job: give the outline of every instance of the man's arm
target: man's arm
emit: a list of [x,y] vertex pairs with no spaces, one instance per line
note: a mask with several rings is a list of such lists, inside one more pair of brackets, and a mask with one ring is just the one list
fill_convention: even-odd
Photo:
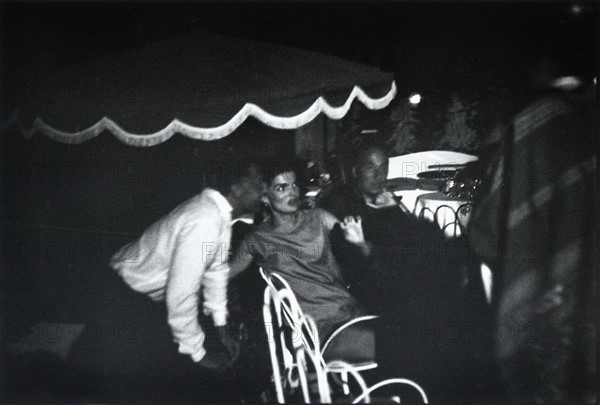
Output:
[[173,334],[174,340],[179,346],[179,353],[190,355],[195,362],[200,361],[206,353],[203,345],[205,336],[198,322],[198,293],[200,289],[203,275],[208,263],[215,258],[206,254],[213,246],[218,245],[218,228],[207,220],[188,225],[178,236],[178,242],[173,255],[166,288],[166,301],[168,313],[168,321]]

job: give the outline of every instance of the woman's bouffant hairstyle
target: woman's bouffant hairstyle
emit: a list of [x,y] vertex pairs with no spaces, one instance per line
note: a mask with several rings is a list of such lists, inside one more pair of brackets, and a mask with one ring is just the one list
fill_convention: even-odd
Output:
[[265,162],[261,165],[261,169],[263,174],[263,178],[269,188],[272,185],[274,180],[278,175],[289,172],[294,172],[298,177],[301,173],[300,168],[300,162],[295,158],[291,158],[287,160],[281,160]]

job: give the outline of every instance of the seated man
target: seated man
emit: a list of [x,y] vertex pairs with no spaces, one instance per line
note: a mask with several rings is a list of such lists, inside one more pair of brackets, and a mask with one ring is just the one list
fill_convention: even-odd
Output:
[[[408,274],[412,277],[426,277],[424,281],[431,287],[431,278],[435,273],[448,279],[441,282],[458,289],[459,275],[455,266],[450,266],[447,260],[438,260],[448,244],[441,231],[436,225],[408,214],[393,194],[385,189],[388,170],[388,159],[382,147],[372,146],[359,152],[352,171],[355,182],[352,186],[340,186],[320,202],[320,206],[328,210],[340,219],[351,216],[361,218],[365,238],[371,247],[371,253],[367,262],[371,271],[366,273],[363,269],[365,264],[358,252],[344,244],[342,239],[334,235],[336,256],[342,264],[346,279],[355,295],[376,312],[380,312],[390,307],[386,296],[379,293],[373,295],[375,283],[378,291],[399,288],[389,284],[389,277],[396,278]],[[425,274],[423,269],[429,269],[433,266],[442,266],[431,274]],[[442,272],[442,268],[451,267]]]
[[447,401],[464,379],[464,375],[459,372],[463,366],[463,354],[473,350],[466,347],[466,321],[463,303],[460,268],[450,244],[436,225],[406,213],[385,186],[388,170],[388,159],[382,147],[373,146],[360,151],[353,169],[354,185],[350,187],[340,187],[321,202],[321,206],[345,221],[353,221],[355,216],[362,218],[364,237],[371,251],[366,256],[346,244],[340,236],[332,235],[334,251],[342,267],[351,292],[373,313],[381,314],[384,327],[377,331],[378,362],[384,377],[411,377],[436,399]]

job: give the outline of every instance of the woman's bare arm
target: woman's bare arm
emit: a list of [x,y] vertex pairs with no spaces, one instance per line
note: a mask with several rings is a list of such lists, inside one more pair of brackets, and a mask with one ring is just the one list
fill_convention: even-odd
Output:
[[249,267],[253,260],[253,258],[248,249],[247,246],[246,240],[244,240],[236,252],[233,258],[230,262],[230,267],[229,280],[234,278]]
[[332,214],[330,212],[323,209],[319,209],[320,217],[321,215],[321,220],[325,227],[326,227],[327,231],[331,232],[331,231],[337,223],[341,222]]

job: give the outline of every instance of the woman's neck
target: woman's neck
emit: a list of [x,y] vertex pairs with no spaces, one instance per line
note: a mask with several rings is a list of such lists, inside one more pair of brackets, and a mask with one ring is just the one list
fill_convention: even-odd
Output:
[[286,213],[274,212],[272,218],[271,222],[273,229],[285,232],[290,231],[296,228],[300,219],[300,211],[296,211],[292,213]]

